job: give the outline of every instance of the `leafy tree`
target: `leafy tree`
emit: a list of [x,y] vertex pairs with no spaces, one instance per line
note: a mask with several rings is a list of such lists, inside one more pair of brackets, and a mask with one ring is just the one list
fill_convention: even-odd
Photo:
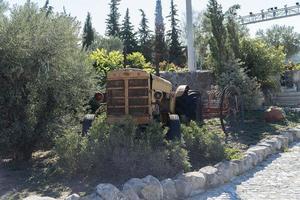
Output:
[[123,48],[123,43],[121,39],[117,37],[105,37],[96,34],[95,36],[95,40],[94,41],[90,47],[91,50],[94,51],[98,49],[104,49],[108,51],[109,52],[114,51],[118,51],[122,52]]
[[85,97],[90,95],[94,87],[93,82],[93,72],[86,60],[86,56],[80,50],[78,43],[80,39],[78,34],[80,30],[79,23],[74,18],[59,14],[46,16],[46,12],[38,8],[36,4],[27,1],[23,6],[14,7],[11,11],[9,18],[0,29],[0,83],[1,81],[0,96],[0,149],[1,155],[12,155],[15,160],[28,160],[35,149],[47,146],[51,146],[53,138],[60,134],[62,129],[79,124],[79,115],[81,115],[83,110],[82,106],[85,101]]
[[119,21],[120,15],[119,10],[118,12],[118,7],[121,1],[122,0],[111,0],[110,4],[110,14],[108,15],[108,19],[106,21],[106,26],[107,24],[106,30],[106,34],[107,36],[118,37],[120,33]]
[[91,53],[90,55],[90,59],[94,62],[94,66],[98,75],[100,80],[99,82],[100,86],[104,86],[106,81],[107,73],[112,70],[118,69],[123,67],[123,64],[124,58],[121,52],[119,51],[114,51],[108,52],[107,50],[103,49],[97,49],[97,50]]
[[94,31],[92,26],[91,17],[90,13],[88,12],[84,27],[83,32],[82,48],[86,50],[90,49],[89,48],[92,44],[94,40]]
[[170,18],[171,27],[170,31],[168,31],[169,49],[169,61],[175,64],[180,66],[184,65],[185,61],[186,60],[184,55],[183,52],[180,41],[179,42],[180,35],[180,31],[178,27],[178,22],[179,20],[177,19],[178,15],[177,13],[178,11],[175,4],[174,5],[174,0],[171,0],[171,8],[170,15],[167,17]]
[[283,52],[283,47],[276,48],[274,47],[269,47],[266,43],[259,39],[244,38],[241,40],[240,51],[240,57],[244,67],[248,70],[248,74],[252,77],[256,77],[258,81],[262,86],[262,89],[273,88],[276,86],[276,81],[274,80],[274,76],[281,73],[283,71],[284,67],[285,54]]
[[4,14],[6,10],[7,12],[8,7],[8,4],[3,0],[0,0],[0,25],[5,22],[4,21],[6,18]]
[[162,11],[161,0],[157,0],[156,2],[155,21],[155,32],[154,51],[154,61],[156,68],[156,74],[159,75],[159,63],[165,60],[167,60],[167,46],[165,40],[165,29],[164,20],[162,15]]
[[134,32],[134,28],[130,21],[129,10],[130,9],[127,9],[126,14],[124,18],[123,23],[121,29],[120,38],[122,39],[124,47],[124,52],[123,50],[124,55],[130,54],[131,53],[137,50],[137,45],[135,35],[136,35]]
[[277,48],[281,47],[279,46],[284,46],[284,51],[286,54],[287,58],[289,58],[300,51],[300,34],[294,31],[294,27],[288,26],[283,25],[285,26],[274,25],[273,27],[269,29],[265,32],[261,30],[257,32],[257,37],[265,41],[269,46],[273,46]]
[[147,70],[152,68],[151,64],[148,62],[146,60],[142,53],[138,52],[134,52],[130,54],[127,57],[127,61],[128,65],[130,68],[147,69]]
[[141,23],[140,21],[140,26],[138,30],[139,42],[140,50],[148,62],[152,60],[152,38],[148,23],[149,23],[143,10],[141,8],[140,10],[142,18]]

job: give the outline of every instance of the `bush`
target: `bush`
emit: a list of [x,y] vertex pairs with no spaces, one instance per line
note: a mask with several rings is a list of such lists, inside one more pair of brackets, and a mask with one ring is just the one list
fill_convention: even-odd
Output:
[[[86,144],[85,139],[80,142],[80,136],[74,137],[74,133],[68,132],[69,136],[65,136],[57,140],[56,146],[57,152],[63,165],[61,165],[66,171],[75,174],[83,171],[104,176],[118,178],[140,177],[151,174],[155,176],[165,177],[174,175],[180,171],[189,169],[189,164],[186,150],[182,146],[181,142],[170,142],[165,139],[166,130],[162,128],[159,123],[153,123],[147,126],[145,130],[141,131],[130,118],[117,124],[109,125],[105,122],[105,116],[100,116],[94,122],[89,134],[89,137]],[[76,145],[66,145],[71,142],[67,140],[73,140]],[[68,154],[63,152],[71,152],[72,156],[64,156]]]
[[94,66],[96,70],[100,80],[99,82],[100,86],[104,86],[106,82],[107,74],[109,71],[117,69],[123,68],[123,66],[124,58],[122,53],[118,51],[114,51],[108,52],[107,50],[103,49],[96,49],[98,50],[94,51],[90,54],[90,59],[94,62]]
[[219,161],[223,159],[225,155],[224,152],[224,146],[221,141],[221,133],[217,130],[208,130],[205,126],[201,127],[195,122],[192,121],[188,126],[182,124],[182,133],[191,163],[194,169],[198,169],[208,164],[212,164]]

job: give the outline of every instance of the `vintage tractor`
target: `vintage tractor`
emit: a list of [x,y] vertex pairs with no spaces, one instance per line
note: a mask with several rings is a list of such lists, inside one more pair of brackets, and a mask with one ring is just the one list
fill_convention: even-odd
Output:
[[[200,106],[200,93],[195,91],[191,91],[187,85],[181,85],[174,92],[172,89],[172,85],[169,81],[154,75],[150,74],[143,70],[127,68],[127,69],[116,70],[108,73],[107,78],[106,93],[95,93],[95,99],[99,102],[105,104],[107,116],[107,123],[114,123],[123,120],[128,115],[130,115],[137,125],[148,125],[151,121],[156,120],[169,127],[169,131],[167,135],[168,139],[180,138],[180,116],[181,116],[189,120],[200,120],[201,116],[197,114],[201,113]],[[83,133],[87,133],[89,127],[90,127],[95,115],[90,114],[85,116],[83,123]],[[99,114],[98,110],[95,114]]]
[[[96,93],[94,98],[96,101],[105,105],[108,123],[113,123],[121,121],[127,116],[131,116],[137,125],[146,125],[155,120],[161,122],[164,126],[168,126],[169,130],[167,134],[168,139],[180,138],[180,120],[186,122],[193,120],[199,122],[206,118],[220,117],[223,130],[227,132],[228,128],[239,124],[241,107],[240,95],[236,89],[231,87],[226,88],[220,92],[215,89],[201,94],[199,91],[192,90],[186,85],[179,85],[174,92],[172,89],[172,84],[168,81],[160,77],[150,74],[143,70],[127,68],[127,69],[116,70],[108,73],[107,78],[106,93]],[[86,134],[96,115],[85,115],[83,122],[83,134]],[[102,113],[99,108],[96,114]],[[202,95],[208,98],[201,98]]]

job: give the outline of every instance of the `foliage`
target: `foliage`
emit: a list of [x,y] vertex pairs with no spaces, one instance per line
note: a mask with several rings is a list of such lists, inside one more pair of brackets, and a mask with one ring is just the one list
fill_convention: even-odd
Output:
[[292,62],[287,62],[289,63],[285,64],[284,68],[285,66],[285,70],[300,70],[300,64],[296,64]]
[[147,63],[145,57],[139,52],[134,52],[130,54],[127,57],[127,64],[128,64],[127,66],[131,68],[146,69],[147,69],[152,67],[150,63]]
[[123,23],[121,28],[120,37],[122,39],[124,47],[123,53],[126,55],[131,53],[137,51],[137,48],[136,35],[134,32],[134,28],[130,21],[129,10],[130,9],[127,9],[126,14],[124,18]]
[[[66,171],[74,174],[82,172],[87,173],[97,174],[108,177],[120,178],[139,177],[151,174],[155,176],[169,176],[174,175],[180,171],[189,169],[189,164],[186,150],[184,150],[180,142],[174,142],[166,141],[165,136],[166,132],[159,123],[151,123],[142,133],[136,126],[131,119],[128,119],[113,125],[108,125],[105,121],[105,116],[100,116],[95,121],[90,131],[88,139],[81,138],[81,136],[76,137],[74,133],[68,132],[69,136],[65,136],[59,139],[57,143],[57,152],[61,160],[62,166]],[[65,156],[66,152],[70,152],[73,156]],[[67,162],[71,164],[66,165]]]
[[284,69],[284,64],[285,56],[283,52],[283,48],[281,47],[278,48],[270,47],[264,42],[262,40],[256,39],[245,38],[241,40],[240,49],[240,57],[243,62],[243,66],[248,70],[248,74],[252,77],[256,77],[258,82],[260,83],[263,89],[268,88],[273,88],[276,86],[276,82],[274,79],[275,75],[282,73]]
[[152,59],[152,37],[150,29],[148,24],[149,22],[143,10],[141,8],[140,10],[142,18],[141,23],[140,21],[140,26],[138,30],[139,43],[139,47],[141,52],[144,56],[146,60],[146,61],[150,62]]
[[227,147],[226,146],[224,150],[225,156],[225,157],[227,160],[231,160],[240,159],[242,158],[242,154],[240,150],[236,148]]
[[86,61],[86,57],[80,50],[78,44],[80,40],[79,35],[79,23],[74,18],[61,14],[50,14],[43,10],[38,8],[36,4],[27,1],[23,6],[17,6],[12,9],[9,17],[0,30],[0,80],[1,84],[0,93],[0,107],[1,111],[0,118],[0,150],[2,155],[9,154],[13,154],[15,159],[22,160],[30,159],[32,151],[37,148],[51,145],[53,137],[60,134],[62,129],[78,123],[78,117],[83,111],[84,98],[90,94],[94,87],[93,82],[93,71]]
[[171,8],[170,15],[167,17],[170,18],[171,28],[167,33],[169,46],[169,62],[171,62],[179,66],[183,66],[185,64],[186,60],[181,45],[182,47],[180,40],[179,42],[180,35],[180,31],[178,26],[178,22],[179,20],[177,19],[178,15],[177,13],[178,11],[175,4],[174,5],[174,0],[171,0]]
[[259,93],[260,89],[259,91],[260,86],[257,82],[256,78],[253,78],[249,77],[245,71],[245,69],[241,67],[241,63],[240,63],[236,60],[232,60],[225,64],[224,68],[225,68],[224,72],[219,76],[218,81],[218,85],[222,88],[226,87],[227,86],[234,86],[238,88],[243,98],[244,105],[246,109],[250,109],[256,106],[258,101]]
[[124,58],[122,53],[118,51],[112,51],[108,53],[107,50],[103,49],[97,49],[97,50],[91,53],[90,55],[90,59],[94,62],[94,66],[99,77],[99,82],[100,86],[103,86],[105,84],[106,80],[107,73],[112,70],[118,69],[123,67],[123,64]]
[[121,0],[111,0],[110,5],[109,3],[110,9],[110,14],[109,14],[107,19],[106,20],[106,36],[113,37],[118,37],[120,33],[119,21],[120,15],[118,6],[119,6]]
[[104,49],[108,51],[106,52],[117,51],[123,52],[123,43],[121,39],[117,37],[104,37],[99,35],[95,35],[95,37],[94,41],[90,47],[89,49],[93,51],[97,50],[98,49]]
[[156,0],[155,22],[155,32],[154,51],[154,63],[156,67],[156,73],[158,76],[159,72],[159,63],[165,60],[167,60],[167,45],[165,41],[165,29],[164,20],[162,15],[162,11],[161,0]]
[[222,74],[225,63],[228,61],[230,55],[228,50],[227,43],[227,31],[223,23],[224,19],[224,14],[223,14],[221,5],[215,0],[210,0],[208,4],[207,12],[206,15],[209,19],[211,24],[211,36],[209,42],[211,53],[212,63],[214,66],[215,71],[217,75]]
[[161,62],[159,63],[159,67],[161,71],[172,72],[187,72],[188,70],[188,68],[187,67],[183,68],[177,66],[173,63],[169,63],[166,61]]
[[94,31],[92,26],[91,17],[90,13],[88,12],[84,27],[83,31],[82,48],[86,50],[91,46],[94,40]]
[[208,164],[212,164],[221,160],[224,158],[224,146],[221,141],[222,136],[220,131],[216,130],[208,130],[205,126],[201,127],[195,122],[192,121],[188,126],[182,124],[182,133],[190,159],[193,169],[197,169]]
[[294,27],[288,26],[282,25],[284,26],[275,25],[268,29],[267,29],[265,33],[262,29],[257,32],[257,37],[261,39],[267,43],[270,47],[282,48],[282,46],[285,54],[286,54],[287,58],[289,58],[300,51],[300,34],[294,31]]

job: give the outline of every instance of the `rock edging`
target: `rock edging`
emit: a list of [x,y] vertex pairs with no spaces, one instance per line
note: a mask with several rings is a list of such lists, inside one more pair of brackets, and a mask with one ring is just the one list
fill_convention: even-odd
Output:
[[78,195],[74,194],[66,198],[65,200],[173,200],[187,198],[202,193],[208,189],[221,185],[229,181],[236,176],[240,175],[253,168],[272,154],[285,149],[288,148],[288,145],[300,139],[300,127],[281,132],[279,135],[273,135],[268,138],[262,140],[256,145],[251,146],[243,155],[241,159],[221,162],[213,166],[207,166],[202,168],[198,171],[184,173],[172,179],[167,179],[160,181],[156,178],[152,176],[148,176],[142,179],[134,178],[131,179],[124,184],[122,190],[120,190],[116,187],[110,184],[99,184],[96,188],[96,192],[88,196],[80,198]]

